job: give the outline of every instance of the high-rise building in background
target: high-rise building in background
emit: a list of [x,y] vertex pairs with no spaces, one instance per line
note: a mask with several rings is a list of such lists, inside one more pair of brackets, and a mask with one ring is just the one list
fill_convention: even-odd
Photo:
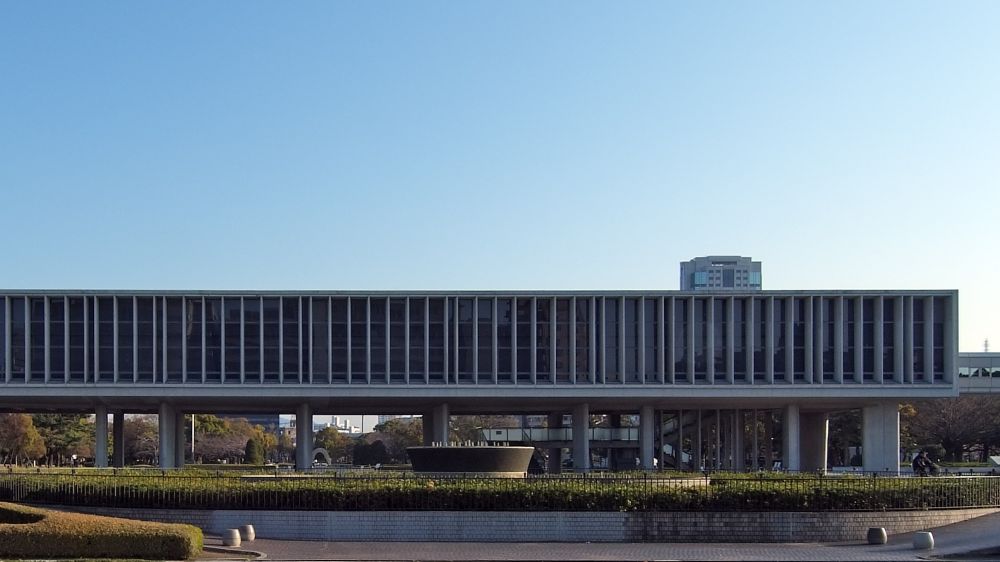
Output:
[[706,256],[693,258],[689,261],[680,263],[680,289],[684,291],[711,290],[735,290],[742,291],[762,289],[761,261],[753,261],[751,257],[733,256]]

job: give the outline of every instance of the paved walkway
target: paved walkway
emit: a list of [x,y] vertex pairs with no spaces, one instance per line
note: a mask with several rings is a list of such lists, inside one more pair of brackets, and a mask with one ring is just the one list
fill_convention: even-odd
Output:
[[[244,545],[242,549],[260,552],[271,560],[404,561],[505,561],[521,560],[560,561],[576,560],[585,561],[723,560],[826,561],[912,561],[933,558],[946,560],[952,556],[990,549],[1000,549],[1000,514],[994,514],[932,530],[936,544],[935,550],[915,550],[912,546],[912,534],[890,536],[888,545],[805,543],[549,543],[394,542],[334,542],[273,540],[261,539]],[[218,537],[206,537],[206,545],[220,545]],[[976,559],[1000,561],[1000,554]]]

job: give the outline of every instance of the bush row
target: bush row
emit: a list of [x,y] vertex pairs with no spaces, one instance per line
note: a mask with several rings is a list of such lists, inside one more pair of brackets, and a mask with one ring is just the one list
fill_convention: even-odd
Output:
[[128,507],[205,509],[368,510],[604,511],[789,510],[815,511],[913,509],[1000,506],[1000,479],[985,477],[939,478],[862,478],[856,477],[773,479],[712,479],[709,485],[684,480],[584,478],[497,479],[361,478],[218,478],[94,477],[35,475],[0,476],[0,498],[28,503]]
[[67,558],[131,558],[154,559],[188,559],[200,554],[203,544],[203,535],[199,529],[190,525],[164,524],[52,511],[0,502],[0,557],[36,559]]

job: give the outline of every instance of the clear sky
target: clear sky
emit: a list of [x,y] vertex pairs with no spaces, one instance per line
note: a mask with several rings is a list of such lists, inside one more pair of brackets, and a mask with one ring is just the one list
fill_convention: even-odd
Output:
[[960,289],[962,350],[980,350],[985,337],[1000,351],[1000,229],[1000,2],[328,2],[8,2],[0,4],[0,197],[4,245],[0,287],[23,289],[677,289],[679,261],[706,254],[743,254],[763,261],[765,289]]

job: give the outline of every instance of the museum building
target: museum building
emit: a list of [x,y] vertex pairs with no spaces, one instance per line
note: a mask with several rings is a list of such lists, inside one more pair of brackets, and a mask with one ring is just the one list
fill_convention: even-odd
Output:
[[[956,395],[957,291],[785,291],[711,292],[643,291],[449,292],[19,291],[0,291],[0,410],[97,413],[98,465],[107,457],[107,414],[120,421],[124,413],[156,413],[160,415],[161,467],[184,464],[184,414],[296,412],[299,467],[310,467],[313,414],[423,414],[425,443],[448,442],[448,416],[472,414],[548,414],[552,420],[572,414],[567,438],[575,469],[590,469],[590,414],[638,415],[638,459],[646,469],[668,449],[677,468],[717,467],[739,470],[756,467],[765,444],[789,471],[825,468],[828,414],[851,408],[863,408],[864,470],[899,470],[899,402]],[[766,410],[781,419],[780,443],[772,446],[750,421]],[[121,461],[121,447],[114,447],[112,463]]]

